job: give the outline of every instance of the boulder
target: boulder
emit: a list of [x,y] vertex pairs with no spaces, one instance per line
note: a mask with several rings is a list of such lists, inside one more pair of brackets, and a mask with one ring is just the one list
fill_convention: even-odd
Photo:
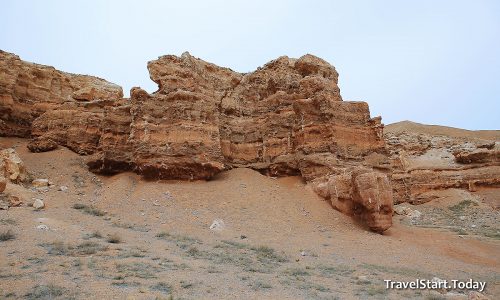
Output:
[[25,167],[23,162],[14,149],[9,148],[7,149],[0,150],[0,177],[3,177],[14,183],[20,183],[26,180],[28,175]]
[[38,188],[45,187],[49,186],[49,180],[47,179],[36,179],[32,181],[33,188],[34,187]]
[[34,209],[39,210],[44,208],[45,206],[44,202],[42,201],[44,200],[39,199],[35,199],[32,206],[33,206]]

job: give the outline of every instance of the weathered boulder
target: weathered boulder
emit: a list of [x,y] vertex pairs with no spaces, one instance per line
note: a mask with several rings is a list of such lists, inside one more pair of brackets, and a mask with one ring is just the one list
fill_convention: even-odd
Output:
[[0,151],[0,177],[3,177],[14,183],[19,183],[23,182],[27,179],[28,175],[25,167],[23,162],[14,149],[8,148],[9,149],[4,149]]
[[334,208],[348,215],[355,216],[365,222],[370,229],[377,232],[383,232],[392,226],[393,202],[392,187],[389,179],[385,174],[365,168],[356,167],[352,169],[346,169],[342,173],[328,176],[318,179],[312,183],[314,190],[321,196],[329,200]]
[[57,149],[58,145],[56,142],[49,138],[45,137],[38,137],[33,139],[32,139],[28,145],[27,146],[30,151],[36,153],[41,152],[45,152]]
[[354,176],[354,189],[353,202],[355,203],[354,208],[355,213],[360,215],[372,231],[383,232],[392,226],[393,200],[392,188],[389,180],[386,175],[379,172],[368,172]]

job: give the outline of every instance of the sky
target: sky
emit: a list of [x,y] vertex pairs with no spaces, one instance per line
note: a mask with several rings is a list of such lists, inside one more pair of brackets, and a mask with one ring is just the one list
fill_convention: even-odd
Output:
[[125,0],[107,1],[43,1],[3,0],[0,12],[0,49],[17,54],[24,60],[52,66],[64,71],[97,76],[122,86],[127,96],[131,87],[139,86],[153,93],[157,87],[149,78],[146,62],[166,54],[179,55],[186,51],[199,58],[241,72],[249,72],[280,56],[299,57],[308,53],[321,57],[336,67],[339,74],[339,85],[344,100],[369,102],[372,117],[380,115],[386,124],[404,120],[469,129],[500,129],[500,1],[423,0],[407,1],[396,0],[306,1],[293,0],[285,1],[256,0],[208,1],[129,1]]

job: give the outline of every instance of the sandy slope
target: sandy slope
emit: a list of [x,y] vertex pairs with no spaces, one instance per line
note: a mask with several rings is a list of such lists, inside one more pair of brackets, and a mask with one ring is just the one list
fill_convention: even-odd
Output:
[[[500,296],[500,244],[498,240],[479,236],[460,237],[455,233],[440,229],[419,228],[402,224],[395,218],[396,225],[383,235],[371,233],[332,208],[318,197],[298,178],[269,178],[249,169],[236,169],[226,172],[209,182],[146,182],[131,172],[110,177],[96,176],[86,170],[85,159],[64,148],[51,152],[34,154],[27,151],[25,139],[0,138],[0,147],[15,146],[30,171],[38,178],[48,178],[56,185],[46,193],[8,185],[8,191],[22,192],[25,199],[43,198],[48,207],[38,212],[27,206],[0,212],[0,231],[12,229],[17,239],[0,243],[0,297],[18,297],[42,295],[48,291],[44,286],[51,285],[54,294],[81,299],[152,299],[173,295],[175,299],[319,299],[424,298],[433,294],[427,291],[386,291],[382,279],[411,280],[416,278],[477,279],[488,281],[487,295]],[[75,203],[93,206],[107,214],[103,216],[95,216],[73,208]],[[225,225],[219,232],[208,229],[215,219],[222,219]],[[115,234],[120,237],[121,243],[107,243],[106,236]],[[41,223],[51,228],[47,231],[35,229]],[[67,192],[58,191],[59,186],[68,186]],[[97,230],[103,237],[90,237]],[[155,236],[163,231],[162,239]]]

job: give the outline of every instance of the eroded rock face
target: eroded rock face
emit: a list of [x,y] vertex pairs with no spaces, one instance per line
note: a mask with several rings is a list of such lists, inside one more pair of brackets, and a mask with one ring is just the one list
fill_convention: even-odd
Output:
[[298,59],[291,59],[287,57],[280,57],[254,72],[245,75],[237,86],[222,100],[220,117],[221,121],[220,133],[222,152],[228,164],[249,167],[260,170],[272,175],[281,175],[300,174],[308,180],[331,173],[333,169],[344,166],[346,162],[352,158],[362,160],[365,155],[377,151],[383,152],[385,148],[379,119],[370,119],[368,105],[363,102],[343,102],[337,84],[338,75],[335,69],[325,61],[311,55],[306,55]]
[[221,151],[219,130],[220,126],[219,113],[219,108],[222,97],[232,89],[240,81],[241,75],[231,70],[208,63],[184,53],[181,57],[169,55],[148,63],[151,79],[158,83],[159,89],[156,93],[149,95],[143,90],[137,88],[131,90],[131,109],[132,119],[130,136],[129,140],[133,148],[134,163],[138,172],[149,178],[208,179],[225,169],[224,158]]
[[[333,207],[350,214],[358,214],[373,230],[382,231],[390,226],[391,203],[390,184],[386,175],[375,170],[388,172],[390,166],[384,143],[381,118],[371,118],[367,103],[342,101],[335,68],[322,59],[309,55],[296,59],[281,57],[250,73],[242,74],[211,64],[185,53],[180,57],[168,55],[147,63],[151,79],[158,84],[158,91],[150,94],[139,88],[131,89],[131,99],[122,99],[121,88],[95,77],[72,75],[47,67],[21,62],[17,56],[1,53],[10,60],[2,66],[1,87],[4,134],[34,137],[28,148],[35,152],[52,150],[61,144],[82,155],[93,154],[88,163],[91,171],[109,174],[125,171],[134,171],[150,179],[209,179],[223,170],[235,167],[249,167],[273,176],[300,175],[308,181],[321,182],[331,190],[331,180],[336,180],[344,193],[333,202],[342,200],[344,204]],[[331,199],[331,192],[318,194]],[[16,117],[24,112],[30,112],[22,118]],[[352,175],[342,177],[347,172]],[[357,171],[360,166],[363,174]]]
[[365,222],[370,229],[377,232],[383,232],[392,226],[393,202],[392,186],[389,179],[385,174],[365,168],[355,167],[357,168],[347,169],[340,174],[330,175],[317,179],[312,182],[313,189],[321,196],[330,201],[333,207],[347,215],[355,216]]
[[9,136],[30,137],[32,122],[45,112],[57,109],[65,103],[70,102],[101,100],[115,100],[124,97],[121,87],[96,77],[83,75],[77,75],[59,71],[52,67],[22,61],[18,56],[0,50],[0,136]]
[[387,148],[390,154],[390,159],[392,167],[392,182],[395,203],[408,202],[414,204],[424,203],[433,199],[426,196],[426,192],[451,188],[462,188],[474,191],[481,186],[500,186],[500,142],[493,140],[488,140],[476,138],[461,138],[457,136],[449,136],[442,134],[423,133],[407,131],[387,131],[385,135]]
[[133,155],[133,149],[132,144],[129,140],[132,118],[130,111],[131,107],[130,102],[123,105],[115,107],[107,107],[104,111],[104,117],[101,124],[101,134],[97,150],[88,164],[90,170],[97,173],[108,174],[113,174],[126,171],[136,170]]

